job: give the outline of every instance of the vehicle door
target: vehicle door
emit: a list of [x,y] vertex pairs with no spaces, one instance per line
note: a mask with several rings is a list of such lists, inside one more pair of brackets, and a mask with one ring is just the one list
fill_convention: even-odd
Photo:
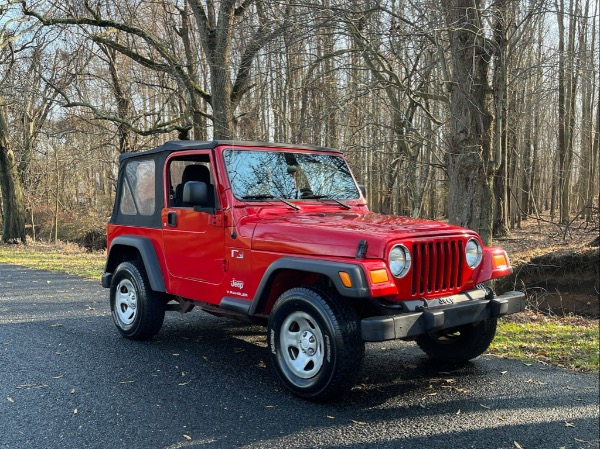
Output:
[[[189,298],[214,302],[218,286],[222,283],[225,272],[224,249],[224,227],[216,187],[214,166],[210,152],[196,152],[173,156],[167,159],[165,179],[169,192],[167,206],[163,211],[163,241],[166,264],[170,277],[171,293]],[[207,183],[209,203],[200,207],[184,203],[183,194],[185,183],[191,181],[198,181]]]

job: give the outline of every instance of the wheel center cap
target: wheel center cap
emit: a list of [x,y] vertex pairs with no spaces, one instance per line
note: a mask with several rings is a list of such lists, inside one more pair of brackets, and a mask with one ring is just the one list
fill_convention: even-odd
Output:
[[303,350],[306,351],[310,349],[315,350],[317,345],[316,343],[316,339],[313,333],[309,331],[303,331],[301,335],[300,344]]

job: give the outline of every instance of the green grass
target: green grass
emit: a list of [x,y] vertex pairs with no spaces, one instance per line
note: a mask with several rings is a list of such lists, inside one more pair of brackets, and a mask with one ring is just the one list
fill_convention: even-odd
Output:
[[[500,320],[497,335],[487,353],[509,358],[522,360],[526,363],[541,363],[588,372],[599,372],[599,330],[598,321],[579,318],[553,318],[527,313],[521,313],[512,318]],[[14,264],[35,268],[68,273],[90,279],[99,280],[103,271],[106,257],[104,252],[89,253],[75,245],[62,243],[56,245],[32,242],[27,245],[8,245],[0,244],[0,263]]]
[[591,320],[568,318],[556,318],[538,317],[536,320],[522,323],[505,320],[500,322],[496,337],[487,353],[522,360],[527,363],[539,363],[563,367],[588,372],[598,372],[600,363],[599,354],[599,329],[597,320]]
[[26,245],[4,244],[0,244],[0,263],[12,264],[35,268],[67,273],[80,276],[91,279],[99,280],[104,270],[104,266],[106,257],[104,252],[87,252],[76,245],[65,243],[60,243],[56,245],[33,242],[31,242]]

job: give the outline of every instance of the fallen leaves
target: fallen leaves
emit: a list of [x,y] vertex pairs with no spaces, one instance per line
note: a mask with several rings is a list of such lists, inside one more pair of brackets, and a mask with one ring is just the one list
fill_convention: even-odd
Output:
[[354,423],[354,424],[361,425],[365,425],[368,423],[361,421],[359,421],[351,419],[350,421]]
[[[433,390],[436,386],[442,389],[455,391],[461,393],[467,393],[468,391],[467,389],[456,386],[456,379],[452,378],[433,378],[429,381],[433,382],[427,387],[423,390]],[[426,399],[428,395],[430,397],[438,395],[438,392],[432,392],[427,394],[421,400]],[[435,385],[440,384],[442,385]]]
[[531,378],[527,380],[526,383],[531,383],[537,385],[546,385],[546,383],[545,383]]

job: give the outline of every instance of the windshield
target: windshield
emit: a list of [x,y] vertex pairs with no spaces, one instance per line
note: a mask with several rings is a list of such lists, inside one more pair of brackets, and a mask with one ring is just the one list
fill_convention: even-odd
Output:
[[224,158],[228,175],[234,195],[239,199],[253,199],[257,200],[273,198],[284,199],[318,199],[322,198],[341,199],[358,199],[360,195],[345,160],[338,155],[307,153],[298,153],[275,151],[265,151],[232,149],[224,151]]

